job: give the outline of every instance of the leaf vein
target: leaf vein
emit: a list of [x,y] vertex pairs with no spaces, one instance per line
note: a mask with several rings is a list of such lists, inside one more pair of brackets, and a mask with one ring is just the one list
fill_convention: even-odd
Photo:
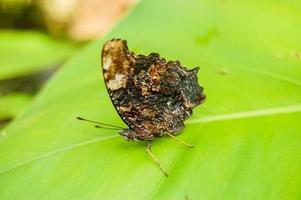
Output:
[[259,117],[266,116],[283,114],[299,112],[301,111],[301,104],[297,104],[299,105],[294,105],[279,107],[275,107],[271,108],[254,110],[242,112],[238,112],[234,113],[217,115],[207,116],[197,118],[187,121],[187,124],[202,123],[230,120],[235,119],[241,119],[246,118]]
[[28,160],[22,161],[16,164],[15,165],[1,171],[0,170],[0,175],[1,175],[12,170],[16,168],[22,167],[22,166],[33,162],[39,160],[49,157],[56,154],[70,150],[76,148],[86,145],[87,145],[105,140],[118,137],[118,135],[112,135],[114,136],[110,136],[98,138],[94,139],[79,143],[69,145],[65,147],[58,149],[54,151],[51,151],[47,153],[40,155]]
[[[296,105],[270,108],[266,109],[262,109],[250,111],[240,112],[227,114],[207,116],[197,118],[187,121],[187,124],[204,123],[219,121],[222,121],[234,119],[239,119],[255,117],[274,115],[301,112],[301,103]],[[46,153],[25,161],[22,161],[15,165],[4,170],[0,171],[0,175],[1,175],[14,169],[30,163],[35,161],[49,157],[58,153],[70,150],[75,148],[105,140],[118,137],[118,135],[115,135],[111,136],[98,138],[75,144],[69,145],[60,149]],[[184,151],[179,155],[177,160],[180,158]],[[177,162],[176,160],[175,163]]]

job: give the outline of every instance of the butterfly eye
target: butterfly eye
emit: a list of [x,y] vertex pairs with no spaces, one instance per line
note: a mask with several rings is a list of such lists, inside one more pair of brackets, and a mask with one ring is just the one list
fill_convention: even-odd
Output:
[[127,141],[131,141],[136,140],[134,141],[138,140],[135,134],[135,132],[128,129],[123,130],[121,133],[120,131],[120,135],[124,137]]

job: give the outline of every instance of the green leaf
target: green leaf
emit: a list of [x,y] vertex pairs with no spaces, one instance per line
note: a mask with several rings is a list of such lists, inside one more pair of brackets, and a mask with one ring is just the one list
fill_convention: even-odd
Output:
[[[26,112],[2,132],[0,143],[0,199],[115,199],[288,199],[301,199],[301,173],[301,63],[299,57],[301,46],[300,1],[273,1],[238,1],[193,0],[188,3],[180,0],[147,0],[140,3],[127,19],[120,24],[104,39],[91,45],[80,53],[60,70]],[[137,53],[146,54],[155,51],[168,59],[178,59],[186,66],[200,66],[199,79],[205,90],[207,101],[195,111],[179,138],[196,146],[192,149],[187,149],[170,138],[163,138],[153,142],[153,152],[167,169],[171,177],[166,178],[146,153],[146,142],[126,142],[114,131],[94,129],[91,125],[79,122],[75,118],[79,116],[117,125],[124,125],[110,101],[100,73],[100,48],[104,42],[113,37],[120,37],[128,40],[129,47]]]
[[7,79],[30,74],[34,73],[61,63],[65,59],[69,56],[72,55],[77,48],[73,43],[67,42],[54,39],[44,34],[36,32],[22,31],[16,31],[2,30],[0,33],[0,80]]

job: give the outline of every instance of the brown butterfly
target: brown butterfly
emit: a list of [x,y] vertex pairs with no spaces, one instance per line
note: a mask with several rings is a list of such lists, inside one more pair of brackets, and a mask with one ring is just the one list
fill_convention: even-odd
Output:
[[[178,139],[175,135],[179,134],[184,127],[184,121],[192,115],[192,109],[201,104],[206,99],[203,93],[203,89],[200,85],[199,87],[197,73],[200,68],[188,69],[181,65],[179,61],[167,61],[156,53],[152,53],[147,56],[141,55],[136,55],[128,49],[126,40],[112,39],[104,44],[102,51],[102,67],[105,84],[113,104],[116,110],[124,122],[128,125],[127,129],[117,126],[101,123],[102,126],[95,126],[116,130],[121,130],[120,133],[126,140],[143,141],[149,141],[166,135],[171,137],[189,147],[194,147]],[[150,150],[151,144],[150,141],[146,150],[159,166],[165,175],[168,176],[165,170],[157,159]],[[94,122],[94,121],[78,118],[79,119]]]

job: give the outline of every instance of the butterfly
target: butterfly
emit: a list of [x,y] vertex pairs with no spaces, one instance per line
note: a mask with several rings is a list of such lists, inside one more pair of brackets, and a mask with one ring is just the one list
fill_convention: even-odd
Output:
[[[120,135],[130,141],[149,141],[147,151],[153,159],[159,166],[165,175],[168,176],[165,170],[158,160],[150,150],[152,140],[166,135],[173,138],[189,147],[194,147],[175,137],[184,127],[184,121],[192,115],[193,109],[202,103],[205,99],[203,88],[199,85],[197,75],[199,67],[188,69],[182,65],[179,61],[167,61],[155,52],[148,55],[136,55],[128,49],[127,40],[117,39],[112,39],[104,44],[102,51],[102,70],[105,84],[111,100],[118,114],[128,127],[126,129],[118,126],[101,123],[97,128],[103,127],[114,130],[120,130]],[[94,121],[78,118],[79,119],[94,122]]]

